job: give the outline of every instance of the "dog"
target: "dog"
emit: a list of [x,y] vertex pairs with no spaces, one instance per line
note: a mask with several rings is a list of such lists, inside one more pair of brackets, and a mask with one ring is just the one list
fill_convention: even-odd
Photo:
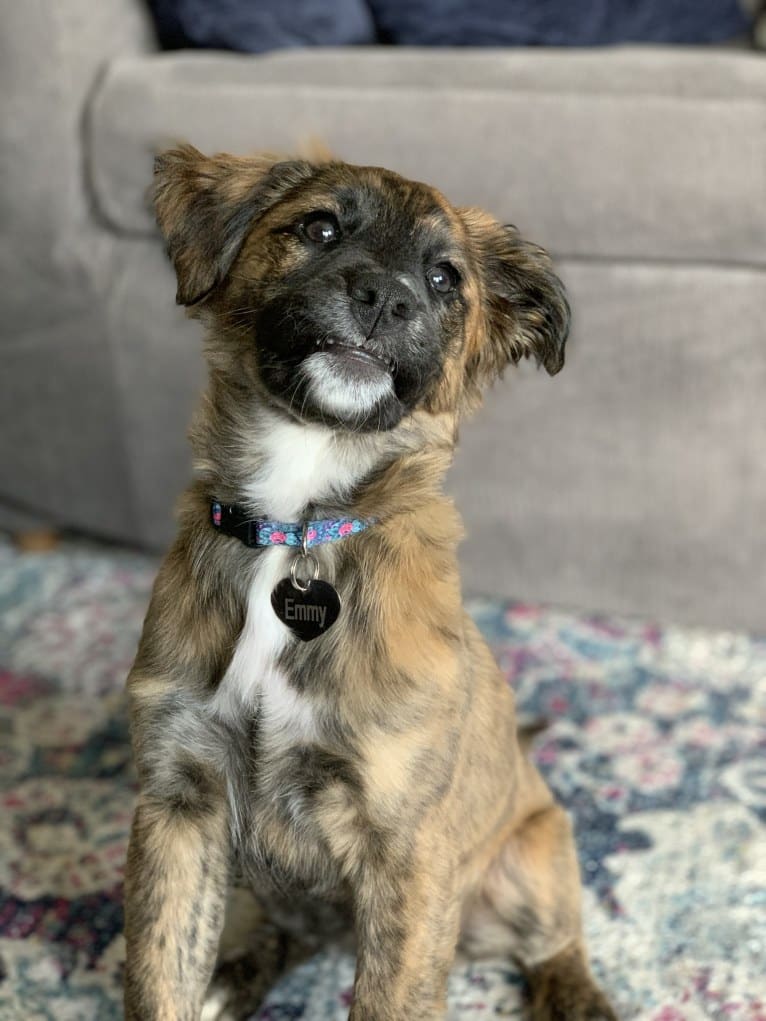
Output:
[[[579,876],[570,822],[521,748],[512,693],[462,603],[456,555],[462,524],[442,488],[461,422],[507,365],[532,356],[553,375],[562,367],[570,314],[565,292],[545,252],[476,208],[455,208],[436,190],[388,171],[326,159],[208,156],[182,145],[156,160],[154,197],[157,219],[177,276],[177,301],[206,323],[209,386],[191,430],[196,476],[179,504],[179,533],[157,577],[128,686],[139,790],[125,877],[126,943],[125,1004],[128,1021],[246,1017],[284,968],[335,934],[352,933],[357,961],[350,1021],[431,1021],[445,1016],[447,976],[456,954],[506,956],[524,969],[532,1021],[615,1021],[615,1014],[591,976],[581,933]],[[234,892],[240,885],[254,892],[252,919]],[[235,949],[251,922],[250,943]]]

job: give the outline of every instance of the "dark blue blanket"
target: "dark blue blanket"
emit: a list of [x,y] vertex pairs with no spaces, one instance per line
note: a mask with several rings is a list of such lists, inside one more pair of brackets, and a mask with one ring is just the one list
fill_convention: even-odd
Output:
[[354,45],[376,42],[376,34],[371,12],[364,0],[149,0],[161,44],[168,49],[191,47],[227,49],[255,53],[289,47]]
[[736,0],[512,0],[149,0],[162,44],[168,48],[193,47],[220,48],[256,53],[280,48],[317,45],[331,46],[384,42],[412,45],[521,46],[525,45],[586,46],[626,42],[705,43],[721,41],[746,32],[749,24]]
[[571,0],[368,0],[380,32],[389,41],[407,45],[546,46],[588,46],[632,42],[677,43],[707,43],[725,40],[747,31],[748,24],[737,0]]

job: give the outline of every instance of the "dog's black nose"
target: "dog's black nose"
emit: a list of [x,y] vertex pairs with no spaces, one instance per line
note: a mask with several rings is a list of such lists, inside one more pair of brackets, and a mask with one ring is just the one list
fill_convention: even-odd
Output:
[[361,272],[354,275],[348,282],[348,292],[352,300],[352,307],[357,318],[368,336],[376,328],[379,322],[384,325],[387,319],[411,320],[417,311],[418,301],[413,291],[398,279],[383,273]]

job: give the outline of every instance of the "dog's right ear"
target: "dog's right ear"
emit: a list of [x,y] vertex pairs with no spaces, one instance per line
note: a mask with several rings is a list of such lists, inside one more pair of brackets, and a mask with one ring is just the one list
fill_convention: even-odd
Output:
[[226,277],[254,221],[275,202],[313,175],[315,168],[305,160],[285,161],[270,155],[246,158],[222,154],[207,157],[189,144],[163,152],[155,159],[153,198],[158,223],[176,272],[178,285],[176,299],[178,304],[189,306],[203,302]]

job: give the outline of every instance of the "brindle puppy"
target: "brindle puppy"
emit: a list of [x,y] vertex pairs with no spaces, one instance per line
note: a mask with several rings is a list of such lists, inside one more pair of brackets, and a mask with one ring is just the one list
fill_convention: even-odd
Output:
[[[519,962],[528,978],[530,1016],[537,1021],[615,1018],[590,976],[581,935],[578,873],[570,823],[519,746],[512,694],[462,605],[456,555],[461,521],[441,489],[462,417],[506,364],[531,354],[552,373],[562,368],[568,305],[546,254],[477,209],[455,209],[434,189],[377,168],[322,162],[211,157],[184,146],[162,155],[156,166],[155,208],[178,277],[178,300],[207,322],[210,385],[192,432],[197,477],[181,503],[179,535],[159,573],[129,685],[140,793],[130,844],[126,881],[126,1011],[128,1019],[198,1019],[222,947],[204,1017],[243,1017],[287,963],[310,944],[305,920],[301,947],[285,935],[290,913],[303,906],[318,927],[323,904],[355,933],[357,958],[352,1021],[422,1021],[444,1017],[446,979],[457,948],[470,955],[505,954]],[[337,622],[314,641],[300,642],[271,609],[271,591],[289,572],[295,549],[249,547],[211,525],[211,501],[240,506],[250,518],[297,522],[346,516],[374,523],[359,533],[315,548],[320,577],[336,588],[343,606]],[[231,933],[223,932],[227,887],[245,881],[272,913],[243,954],[231,956]]]

